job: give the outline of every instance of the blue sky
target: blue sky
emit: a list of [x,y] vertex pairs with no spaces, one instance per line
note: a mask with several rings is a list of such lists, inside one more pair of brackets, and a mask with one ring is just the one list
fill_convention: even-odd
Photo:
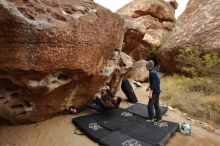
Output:
[[[97,3],[98,3],[103,6],[109,9],[113,12],[117,11],[118,9],[122,7],[126,4],[134,0],[93,0]],[[186,5],[188,1],[189,0],[175,0],[177,1],[179,5],[178,8],[175,13],[175,17],[178,18],[181,13],[185,10]],[[169,0],[164,0],[167,1]]]

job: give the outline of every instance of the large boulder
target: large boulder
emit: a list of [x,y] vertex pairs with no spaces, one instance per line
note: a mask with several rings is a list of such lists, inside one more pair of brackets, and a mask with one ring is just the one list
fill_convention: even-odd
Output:
[[121,15],[125,20],[125,25],[126,29],[124,37],[123,50],[126,54],[132,56],[135,60],[148,59],[155,59],[156,55],[156,49],[161,47],[161,46],[167,39],[175,24],[175,19],[174,14],[178,4],[174,1],[168,2],[161,0],[135,0],[133,1],[117,11],[117,13]]
[[112,75],[108,77],[108,78],[105,83],[105,84],[110,86],[113,92],[114,93],[115,93],[119,90],[121,86],[120,85],[122,78],[124,78],[129,70],[133,67],[134,61],[131,57],[123,52],[120,52],[119,55],[119,60],[115,60],[114,57],[109,61],[107,67],[106,66],[104,72],[108,74],[108,72],[112,72]]
[[147,61],[143,59],[143,60],[138,61],[134,63],[133,62],[133,67],[130,69],[129,70],[127,73],[128,76],[134,80],[140,82],[144,82],[148,81],[149,72],[146,68]]
[[[179,52],[186,48],[197,49],[197,48],[201,50],[203,55],[207,53],[212,53],[212,52],[216,53],[220,55],[220,43],[219,39],[220,33],[220,0],[190,0],[185,11],[178,19],[174,29],[171,34],[169,38],[161,49],[160,58],[160,63],[162,68],[168,73],[172,73],[179,72],[178,66],[183,65],[178,60]],[[188,65],[190,65],[190,61],[189,63]]]
[[121,48],[124,29],[124,20],[118,15],[113,13],[90,0],[36,0],[1,0],[0,3],[0,98],[0,118],[4,118],[14,122],[20,122],[24,123],[44,120],[54,115],[71,106],[77,107],[92,101],[95,94],[113,72],[107,74],[103,71],[106,70],[107,64],[111,58],[114,50]]

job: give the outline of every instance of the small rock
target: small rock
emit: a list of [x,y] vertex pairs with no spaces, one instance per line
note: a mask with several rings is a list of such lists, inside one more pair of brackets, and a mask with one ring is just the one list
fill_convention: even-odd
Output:
[[183,117],[184,115],[186,118],[187,114],[188,113],[183,113]]
[[172,111],[175,111],[173,110],[175,109],[170,106],[168,106],[168,109]]
[[201,126],[202,124],[202,128],[203,128],[210,132],[214,132],[215,130],[215,128],[213,126],[209,125],[206,123],[202,123]]
[[175,113],[180,114],[182,114],[180,110],[176,109],[175,112]]
[[189,117],[185,118],[188,120],[192,120],[191,121],[193,120]]

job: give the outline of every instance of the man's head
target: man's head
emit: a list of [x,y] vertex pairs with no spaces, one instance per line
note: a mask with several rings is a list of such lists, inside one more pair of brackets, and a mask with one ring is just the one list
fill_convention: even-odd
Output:
[[153,60],[151,60],[147,62],[146,67],[149,71],[151,69],[154,68],[154,64]]

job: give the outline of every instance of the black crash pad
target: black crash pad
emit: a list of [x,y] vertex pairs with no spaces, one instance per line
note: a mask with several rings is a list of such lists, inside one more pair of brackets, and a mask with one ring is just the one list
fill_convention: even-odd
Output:
[[[127,109],[127,111],[142,117],[144,118],[148,118],[149,117],[148,114],[148,110],[147,105],[139,103],[137,103],[125,109],[126,111]],[[162,106],[160,107],[161,111],[161,115],[163,115],[167,112],[168,108],[164,106]]]
[[157,145],[162,146],[169,140],[171,136],[178,128],[178,123],[171,122],[167,121],[163,121],[159,123],[157,122],[147,122],[146,119],[142,118],[138,118],[125,124],[119,131],[119,132],[145,142],[153,145]]
[[134,103],[138,102],[138,100],[136,96],[134,91],[133,90],[132,86],[130,84],[128,79],[123,79],[121,84],[121,88],[122,90],[126,96],[129,102]]
[[74,118],[72,121],[76,126],[78,128],[90,138],[95,141],[97,142],[102,138],[112,133],[111,131],[105,128],[98,124],[98,123],[94,118],[99,114],[94,114],[92,115],[82,116]]
[[153,145],[146,143],[140,140],[138,140],[127,135],[125,135],[117,131],[107,136],[100,140],[99,144],[102,146],[153,146]]
[[97,114],[94,118],[100,125],[110,130],[116,130],[118,129],[123,125],[129,121],[136,119],[138,116],[135,115],[129,112],[124,109],[120,108],[115,109],[109,110],[103,113],[99,114]]

